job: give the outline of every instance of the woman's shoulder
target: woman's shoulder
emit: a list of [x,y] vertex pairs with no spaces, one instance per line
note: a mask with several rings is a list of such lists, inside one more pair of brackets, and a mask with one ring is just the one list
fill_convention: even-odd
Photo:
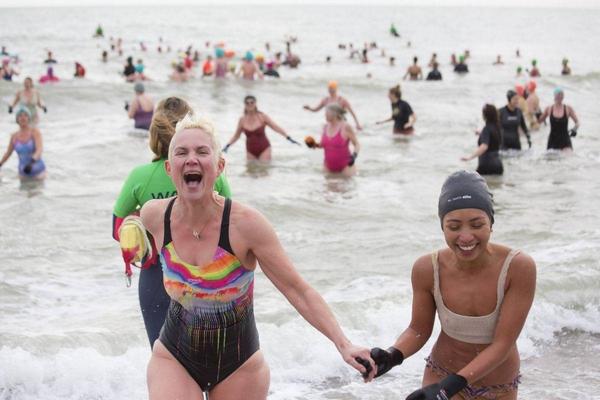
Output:
[[153,199],[146,202],[142,207],[140,211],[140,216],[146,228],[152,232],[156,232],[157,227],[161,226],[166,208],[168,204],[173,198],[168,198],[166,199]]

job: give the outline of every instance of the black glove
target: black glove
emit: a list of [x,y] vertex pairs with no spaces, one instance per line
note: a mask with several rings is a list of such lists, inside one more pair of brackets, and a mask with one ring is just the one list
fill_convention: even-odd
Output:
[[451,374],[438,383],[430,385],[415,391],[408,396],[405,400],[448,400],[467,386],[467,380],[462,376],[455,374]]
[[9,105],[8,108],[8,113],[11,114],[12,114],[13,110],[13,107]]
[[366,372],[362,374],[363,378],[365,378],[366,379],[372,370],[371,364],[366,360],[365,360],[360,357],[356,357],[355,360],[366,368]]
[[395,366],[402,364],[404,357],[402,352],[394,347],[390,347],[386,350],[381,349],[376,347],[377,348],[372,348],[370,353],[371,357],[375,362],[377,366],[377,373],[375,376],[376,378],[384,374],[388,371]]
[[37,161],[34,159],[32,159],[28,164],[24,166],[23,171],[25,174],[29,174],[32,172],[33,164]]
[[124,107],[125,111],[129,111],[129,104],[126,100]]
[[231,145],[232,144],[228,144],[224,146],[222,150],[223,153],[226,153]]
[[348,165],[349,166],[353,166],[355,162],[358,155],[358,153],[357,152],[353,152],[351,155]]
[[47,108],[48,107],[44,106],[42,108],[45,114],[46,112],[47,114]]
[[576,137],[577,133],[577,129],[575,128],[574,128],[570,130],[569,133],[571,137]]
[[300,145],[300,143],[299,143],[289,136],[286,136],[286,139],[293,144]]

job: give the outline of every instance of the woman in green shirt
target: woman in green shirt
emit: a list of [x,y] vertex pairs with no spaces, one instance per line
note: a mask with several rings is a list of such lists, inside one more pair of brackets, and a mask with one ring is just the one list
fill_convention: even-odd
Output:
[[[148,200],[176,196],[175,186],[166,172],[164,163],[168,156],[168,150],[171,139],[175,131],[175,126],[191,109],[187,102],[177,97],[170,97],[158,103],[149,132],[150,136],[149,145],[155,156],[151,163],[138,166],[131,171],[124,184],[113,210],[113,238],[119,241],[119,229],[124,218],[133,213],[137,212]],[[164,322],[170,299],[164,288],[162,271],[157,259],[144,261],[144,268],[140,271],[139,286],[139,296],[141,309],[147,333],[151,347],[158,336]],[[230,188],[225,175],[220,175],[215,182],[214,189],[222,196],[230,198],[231,194]],[[151,254],[158,254],[154,250]]]

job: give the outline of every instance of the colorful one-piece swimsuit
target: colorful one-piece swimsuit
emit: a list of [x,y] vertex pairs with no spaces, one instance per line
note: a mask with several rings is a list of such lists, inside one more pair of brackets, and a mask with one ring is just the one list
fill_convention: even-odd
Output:
[[171,301],[165,322],[160,334],[159,340],[184,367],[204,392],[210,390],[234,372],[259,349],[259,339],[253,312],[253,293],[254,273],[244,267],[234,254],[229,241],[229,219],[231,207],[231,199],[226,199],[222,218],[219,242],[211,263],[201,266],[190,265],[178,257],[172,240],[170,226],[170,217],[175,198],[169,202],[165,212],[164,225],[164,240],[160,255],[160,259],[164,274],[164,284]]

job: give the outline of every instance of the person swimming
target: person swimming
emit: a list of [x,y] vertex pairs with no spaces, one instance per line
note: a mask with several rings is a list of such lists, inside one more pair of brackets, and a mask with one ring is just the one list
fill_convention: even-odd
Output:
[[565,76],[566,75],[571,75],[571,69],[569,65],[569,61],[567,58],[563,58],[562,62],[562,66],[561,75]]
[[409,66],[403,78],[405,81],[409,76],[411,80],[418,80],[423,79],[423,75],[421,67],[418,64],[418,58],[415,56],[413,59],[413,65]]
[[265,131],[267,126],[284,137],[291,143],[295,144],[299,144],[287,134],[285,130],[278,125],[266,114],[258,110],[256,97],[249,95],[244,98],[244,113],[238,122],[238,125],[234,134],[224,147],[222,151],[226,153],[231,146],[239,139],[243,132],[246,136],[246,144],[247,160],[252,161],[257,160],[263,162],[267,162],[271,161],[272,154],[271,145],[266,135]]
[[19,130],[11,135],[8,147],[4,155],[0,160],[0,168],[9,158],[13,152],[17,153],[19,159],[18,166],[18,174],[21,179],[30,179],[43,180],[46,176],[46,167],[41,157],[43,148],[42,141],[42,137],[40,131],[32,125],[33,120],[31,114],[27,108],[21,106],[16,113],[16,121],[19,126]]
[[376,378],[386,373],[423,348],[431,337],[437,312],[442,329],[426,360],[421,387],[408,395],[407,400],[490,399],[516,399],[518,387],[521,381],[519,352],[516,344],[533,302],[536,285],[536,265],[534,260],[522,251],[491,242],[492,229],[495,219],[492,195],[484,179],[475,172],[460,171],[450,175],[443,184],[438,201],[438,216],[447,247],[417,258],[412,268],[412,314],[410,324],[387,350],[377,347],[371,348],[371,355],[377,366]]
[[455,65],[454,70],[454,72],[461,74],[464,74],[469,72],[469,70],[467,65],[465,62],[466,59],[464,55],[460,55],[462,56],[459,56],[459,62]]
[[436,62],[434,62],[432,68],[432,69],[428,74],[426,78],[426,80],[430,81],[433,80],[442,80],[442,75],[438,68],[439,68],[439,64]]
[[141,129],[148,130],[151,124],[153,115],[154,104],[152,100],[145,92],[145,88],[142,82],[136,82],[134,88],[135,96],[130,105],[126,102],[125,109],[128,113],[128,117],[134,120],[134,127],[137,129]]
[[32,125],[36,126],[40,120],[37,111],[38,106],[46,113],[47,109],[46,105],[42,102],[41,95],[34,87],[33,81],[31,77],[26,77],[23,83],[24,89],[17,92],[13,101],[8,110],[11,114],[14,107],[18,104],[28,110],[31,117],[31,121]]
[[529,71],[530,77],[540,77],[541,75],[541,74],[537,66],[537,61],[538,60],[534,59],[531,61],[532,69]]
[[461,158],[464,161],[468,161],[478,156],[478,166],[476,171],[481,175],[503,175],[503,165],[499,153],[501,138],[501,132],[497,110],[495,106],[487,103],[483,108],[482,115],[485,122],[485,126],[478,134],[478,147],[472,154]]
[[74,77],[78,78],[82,78],[85,77],[86,70],[85,69],[81,63],[77,62],[75,62],[75,70]]
[[[346,111],[337,104],[331,104],[326,107],[325,115],[327,123],[324,125],[320,143],[318,143],[314,140],[307,142],[313,144],[308,146],[313,149],[321,147],[324,151],[324,166],[326,171],[332,173],[340,173],[345,176],[353,176],[356,172],[355,162],[360,150],[360,145],[356,136],[352,128],[345,120],[344,115]],[[351,154],[349,144],[352,143],[353,149]]]
[[362,128],[359,122],[353,109],[348,100],[343,97],[338,95],[337,88],[338,90],[338,85],[337,81],[328,81],[328,91],[329,95],[328,97],[324,97],[321,101],[316,107],[312,107],[308,105],[303,106],[304,109],[313,112],[317,112],[328,105],[333,104],[337,104],[341,106],[344,110],[350,112],[353,118],[357,130],[361,130]]
[[526,136],[529,147],[531,147],[531,139],[522,112],[518,107],[518,103],[519,99],[517,94],[514,90],[509,90],[506,95],[507,99],[507,105],[503,107],[499,110],[499,115],[502,132],[501,150],[507,150],[511,149],[516,150],[521,150],[520,133],[521,132]]
[[[539,118],[539,123],[544,122],[547,117],[550,116],[550,131],[548,139],[547,148],[549,150],[553,149],[558,150],[572,151],[573,149],[571,138],[576,136],[579,128],[579,120],[573,108],[570,106],[563,104],[564,97],[564,93],[563,89],[558,87],[554,89],[554,104],[546,108],[544,112]],[[573,119],[575,126],[573,129],[569,130],[568,126],[569,122],[569,118]]]
[[[149,130],[149,147],[154,155],[150,163],[137,166],[129,174],[113,207],[112,235],[115,240],[120,241],[120,229],[127,216],[134,215],[147,202],[153,199],[160,199],[173,197],[177,194],[176,187],[168,175],[166,169],[165,164],[168,157],[168,149],[175,131],[175,125],[192,109],[186,101],[177,97],[169,97],[159,102]],[[138,296],[144,323],[151,348],[159,336],[160,330],[164,323],[170,300],[163,284],[163,275],[159,260],[149,254],[142,262],[142,268],[140,272]],[[216,178],[213,189],[220,195],[227,198],[231,198],[231,190],[226,176],[223,172]],[[156,248],[152,253],[156,256]]]
[[242,61],[240,68],[239,74],[243,79],[248,80],[255,80],[255,78],[263,79],[263,75],[257,63],[254,58],[254,56],[251,51],[247,51]]
[[416,115],[408,102],[402,100],[402,95],[399,84],[397,86],[390,88],[388,92],[388,97],[391,103],[392,111],[392,116],[385,120],[376,122],[376,124],[382,124],[394,120],[393,132],[394,134],[409,135],[414,134],[414,124],[416,121]]
[[126,81],[130,82],[135,81],[136,75],[136,71],[135,67],[133,63],[133,59],[130,55],[126,60],[126,65],[124,66],[123,73],[124,78],[125,77]]

